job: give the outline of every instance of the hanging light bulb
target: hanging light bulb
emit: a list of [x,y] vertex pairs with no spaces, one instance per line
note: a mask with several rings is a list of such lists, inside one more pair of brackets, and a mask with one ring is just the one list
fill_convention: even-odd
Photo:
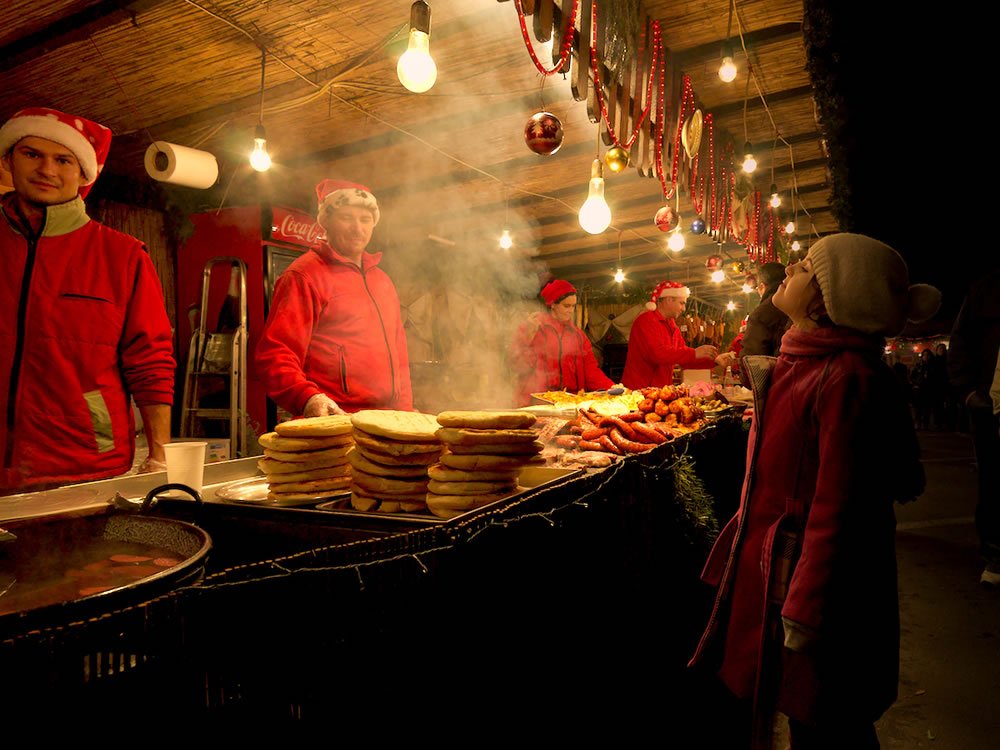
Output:
[[753,155],[751,143],[747,141],[744,148],[744,160],[742,166],[743,171],[748,174],[753,173],[757,167],[757,162]]
[[715,283],[721,283],[725,278],[725,272],[722,270],[716,270],[711,275],[711,280]]
[[502,249],[507,250],[512,247],[512,239],[509,230],[504,229],[501,236],[499,240],[499,245]]
[[625,276],[623,270],[620,268],[618,268],[615,274],[614,279],[617,283],[623,283]]
[[271,160],[266,148],[266,136],[264,128],[262,124],[258,124],[255,130],[254,139],[254,148],[250,156],[250,163],[253,169],[259,172],[267,171],[271,165]]
[[595,159],[592,164],[592,175],[589,186],[589,194],[579,213],[579,221],[582,228],[589,233],[598,234],[604,231],[610,225],[611,219],[610,209],[604,198],[604,185],[602,163],[600,159]]
[[742,286],[742,291],[747,294],[754,290],[752,288],[749,284],[745,283]]
[[730,311],[734,311],[735,309],[735,304],[732,300],[727,303],[727,310]]
[[735,80],[738,71],[733,58],[733,49],[731,44],[727,41],[723,46],[722,53],[722,59],[718,74],[721,80],[727,84]]
[[795,232],[796,226],[794,220],[790,219],[785,226],[785,232],[790,235]]
[[794,240],[792,244],[791,249],[794,251],[799,251],[801,247],[801,243],[797,240]]
[[685,239],[680,230],[680,226],[678,226],[671,235],[668,241],[668,246],[671,251],[678,252],[682,250],[685,246]]
[[397,76],[404,87],[415,93],[421,93],[430,89],[436,81],[437,68],[429,53],[430,8],[424,0],[416,0],[411,7],[409,40],[407,49],[400,58],[397,65]]
[[781,198],[776,185],[772,183],[771,187],[770,204],[771,208],[776,208],[780,207],[781,203]]

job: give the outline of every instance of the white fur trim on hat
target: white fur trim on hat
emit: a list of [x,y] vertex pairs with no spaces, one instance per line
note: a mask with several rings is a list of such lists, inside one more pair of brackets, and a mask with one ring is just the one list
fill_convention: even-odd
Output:
[[372,193],[359,187],[348,187],[329,191],[318,205],[318,211],[320,214],[327,205],[336,208],[347,206],[367,208],[372,212],[375,225],[380,220],[380,213],[376,199]]
[[0,130],[0,154],[6,154],[23,138],[32,136],[47,139],[66,147],[76,156],[84,176],[83,185],[93,184],[99,173],[96,153],[93,145],[83,131],[83,122],[77,117],[78,129],[61,120],[54,114],[47,115],[24,115],[12,117]]

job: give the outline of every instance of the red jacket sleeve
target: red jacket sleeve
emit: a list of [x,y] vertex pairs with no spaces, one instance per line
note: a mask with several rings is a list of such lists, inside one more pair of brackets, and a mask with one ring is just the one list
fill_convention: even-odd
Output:
[[290,270],[279,276],[266,324],[257,345],[255,362],[259,379],[264,383],[268,396],[284,409],[295,415],[301,415],[308,399],[322,391],[317,384],[305,377],[304,366],[312,335],[323,307],[315,288],[303,275]]
[[606,376],[600,369],[597,364],[593,351],[592,344],[587,336],[583,331],[579,331],[583,352],[585,372],[585,388],[588,390],[596,390],[607,389],[612,387],[616,384]]
[[157,404],[172,404],[176,363],[173,354],[172,331],[166,311],[162,289],[151,261],[144,248],[136,253],[137,261],[133,289],[125,319],[120,346],[120,356],[122,376],[130,393],[138,406]]
[[694,349],[686,345],[676,325],[667,325],[671,335],[664,337],[659,329],[663,325],[655,315],[641,315],[635,320],[628,344],[633,345],[633,337],[644,360],[657,365],[669,365],[678,364],[684,368],[710,368],[714,366],[714,360],[697,358]]
[[396,366],[397,377],[396,377],[398,397],[397,406],[398,410],[413,410],[413,404],[407,344],[404,328],[399,310],[399,305],[397,300],[396,308],[397,324],[396,351],[398,359]]

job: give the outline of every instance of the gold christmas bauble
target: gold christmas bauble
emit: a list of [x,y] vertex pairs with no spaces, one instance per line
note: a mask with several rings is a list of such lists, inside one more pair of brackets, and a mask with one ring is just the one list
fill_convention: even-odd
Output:
[[627,151],[619,146],[614,146],[607,151],[604,158],[605,165],[613,172],[621,172],[626,169],[629,163],[629,155]]

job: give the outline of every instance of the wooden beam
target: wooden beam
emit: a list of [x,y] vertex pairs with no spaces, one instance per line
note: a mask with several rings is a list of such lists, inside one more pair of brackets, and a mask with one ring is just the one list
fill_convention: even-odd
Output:
[[[771,43],[782,42],[802,36],[802,23],[792,22],[764,28],[749,32],[743,34],[743,39],[748,49]],[[687,67],[705,60],[715,58],[721,58],[721,50],[726,41],[732,41],[734,50],[740,50],[739,37],[735,36],[729,40],[721,39],[684,50],[675,53],[677,61],[682,67]]]
[[0,72],[4,72],[36,59],[69,44],[84,41],[95,33],[116,24],[130,20],[135,23],[136,15],[166,2],[166,0],[104,0],[70,15],[65,16],[37,31],[17,39],[0,48]]

